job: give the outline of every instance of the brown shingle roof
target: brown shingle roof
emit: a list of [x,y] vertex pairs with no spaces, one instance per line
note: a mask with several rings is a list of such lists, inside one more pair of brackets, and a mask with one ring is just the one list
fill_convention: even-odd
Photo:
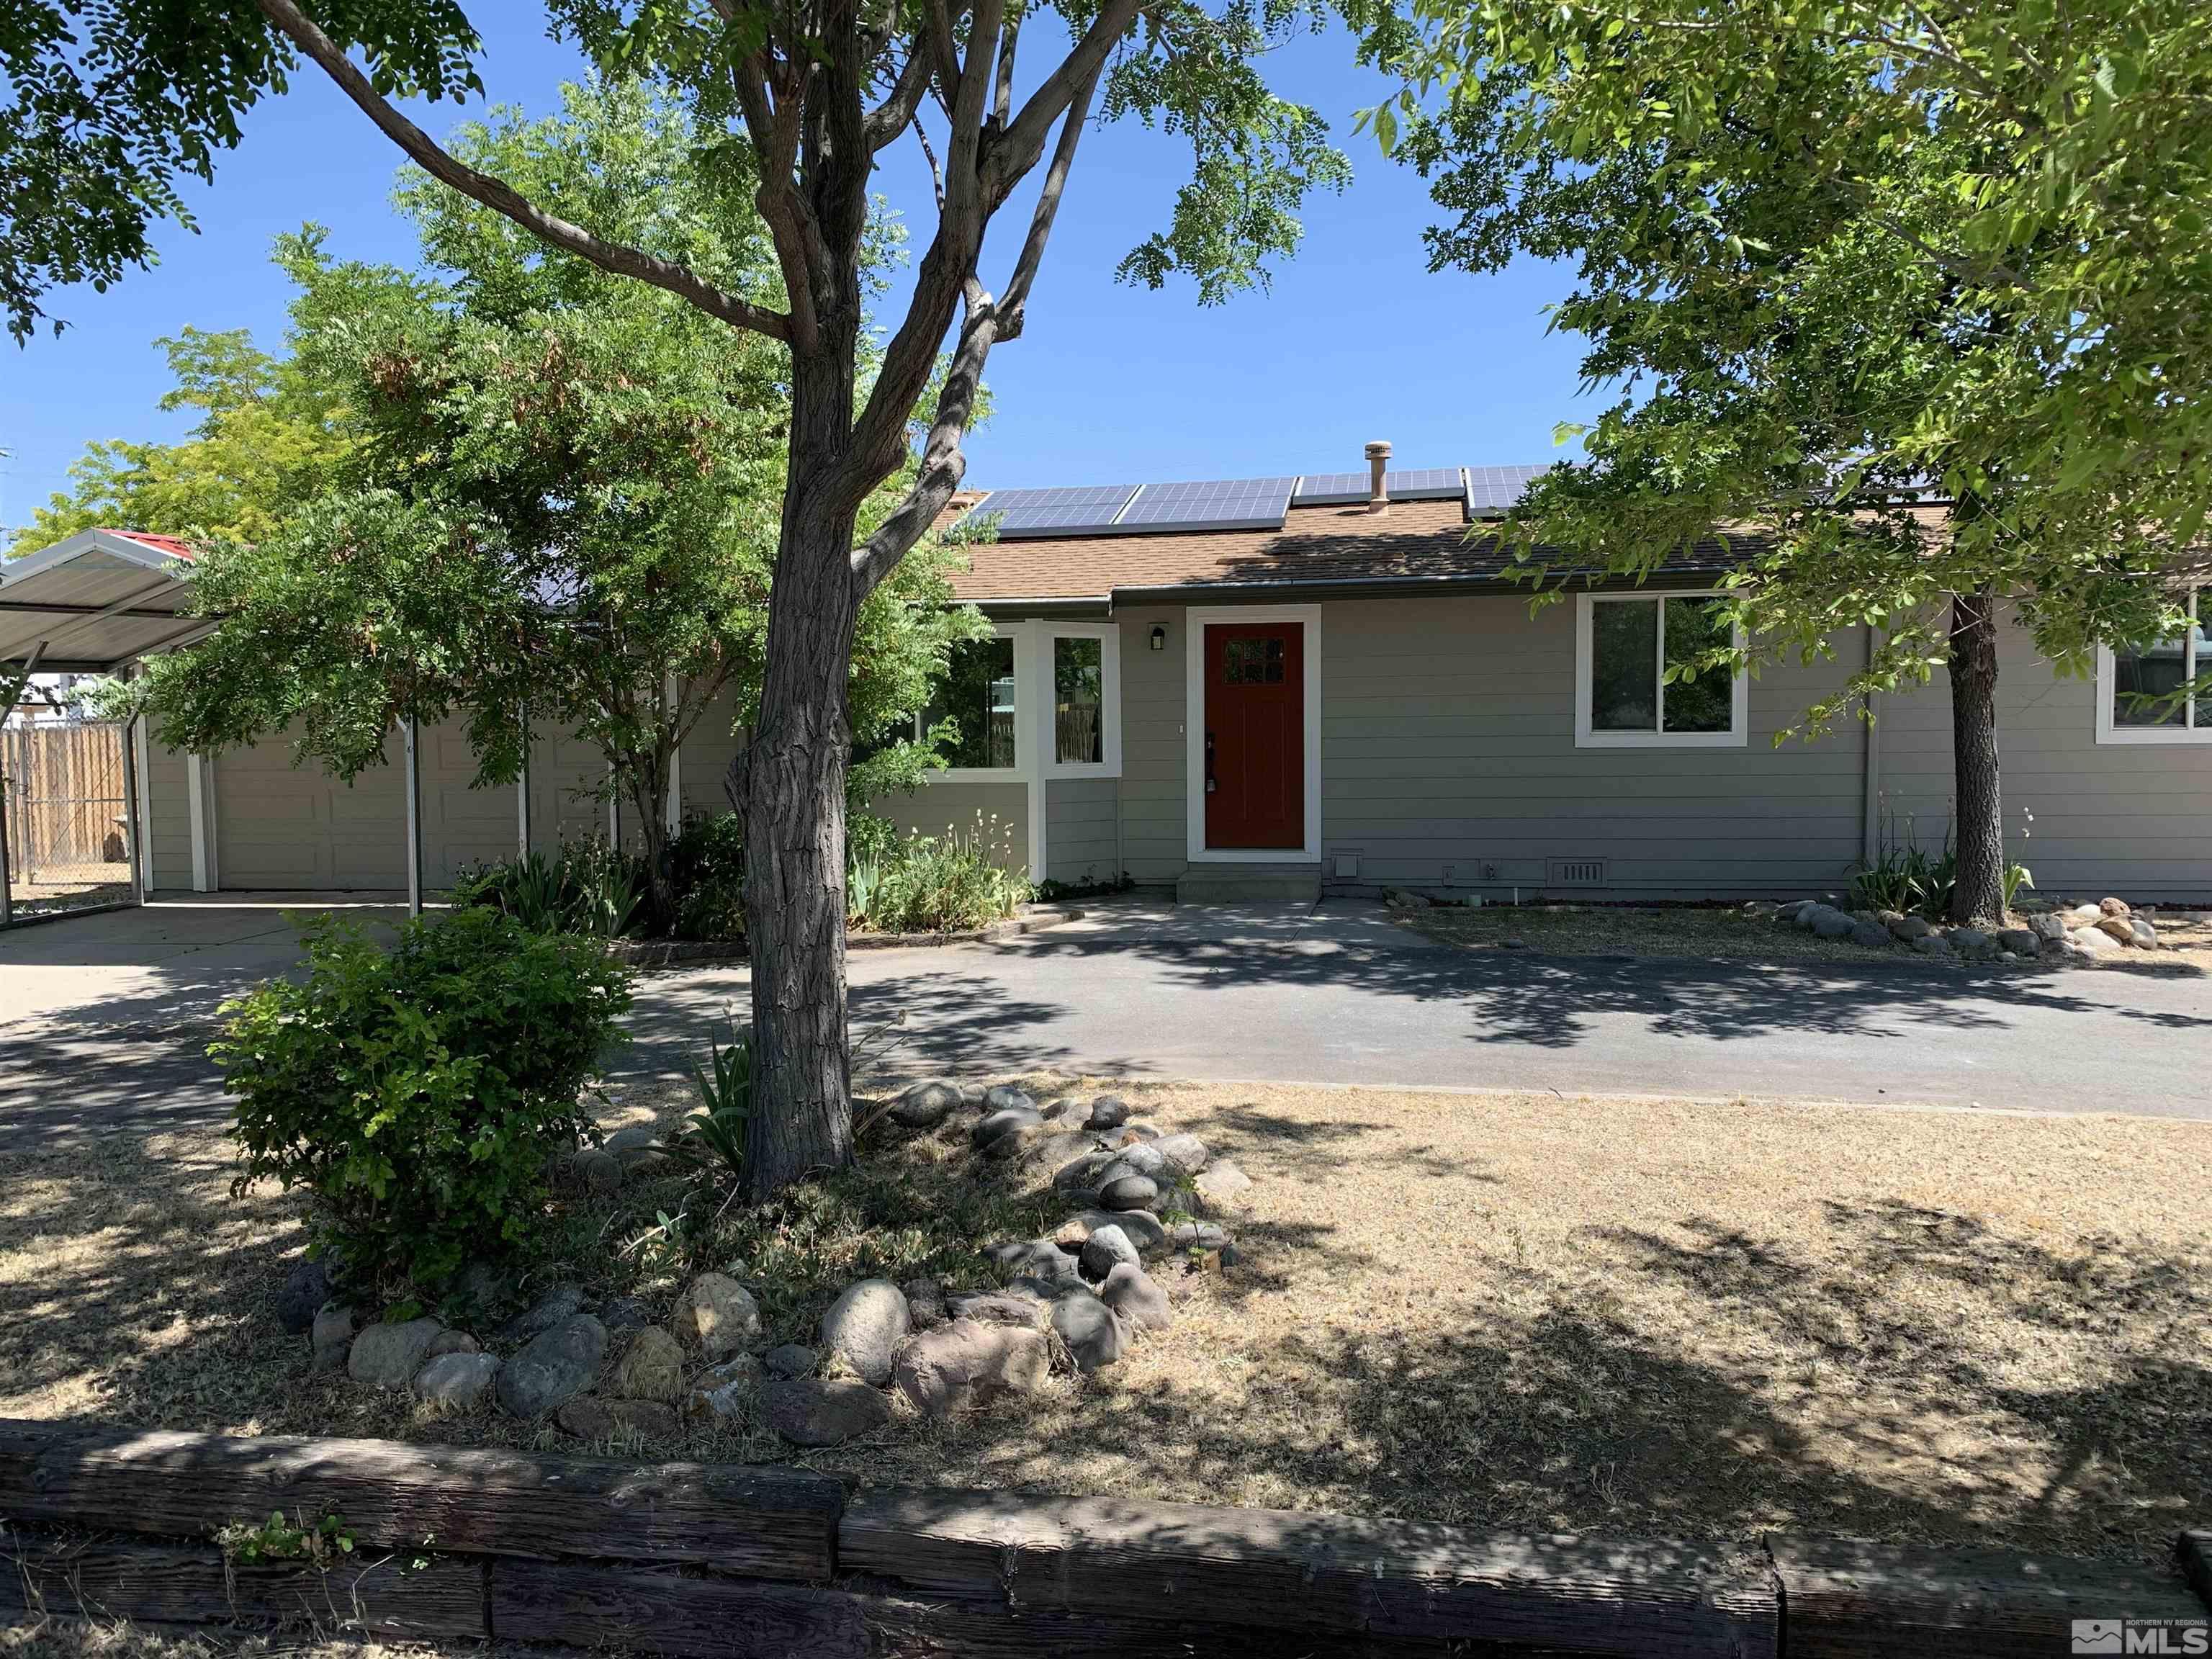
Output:
[[[1119,592],[1277,587],[1293,583],[1358,586],[1498,580],[1513,560],[1494,534],[1471,535],[1458,501],[1394,502],[1387,514],[1375,515],[1365,506],[1292,507],[1282,529],[1007,540],[972,545],[970,569],[952,578],[958,599],[980,602],[1107,598]],[[1736,561],[1717,539],[1668,565],[1686,574],[1725,570]]]

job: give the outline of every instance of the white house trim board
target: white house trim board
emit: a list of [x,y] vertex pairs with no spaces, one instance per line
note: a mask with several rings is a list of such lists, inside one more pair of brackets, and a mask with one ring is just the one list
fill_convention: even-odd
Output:
[[128,730],[128,740],[131,747],[137,785],[137,798],[132,809],[136,815],[132,828],[132,846],[138,867],[141,896],[155,890],[155,878],[151,830],[152,817],[150,754],[147,719],[142,715],[133,720]]
[[192,890],[202,892],[216,891],[218,872],[215,826],[215,785],[212,758],[204,755],[186,754],[185,767],[191,842]]
[[[1186,611],[1186,799],[1187,857],[1190,862],[1259,863],[1320,862],[1322,855],[1322,605],[1316,605],[1193,607]],[[1205,721],[1205,629],[1207,626],[1293,621],[1303,624],[1304,761],[1304,843],[1302,848],[1212,849],[1205,847],[1204,738]]]
[[[2153,726],[2120,725],[2114,718],[2116,656],[2109,646],[2100,644],[2097,649],[2095,742],[2100,744],[2184,744],[2212,742],[2212,724],[2199,719],[2195,696],[2180,704],[2178,723]],[[2190,626],[2183,636],[2185,681],[2192,684],[2202,668],[2198,642],[2197,595],[2192,591],[2189,599]]]

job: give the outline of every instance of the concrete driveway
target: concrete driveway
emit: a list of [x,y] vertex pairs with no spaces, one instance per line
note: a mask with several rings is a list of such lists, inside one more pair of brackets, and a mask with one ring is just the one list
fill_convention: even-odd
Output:
[[[1864,965],[1613,960],[1465,952],[1419,939],[1370,904],[1327,904],[1317,910],[1194,908],[1122,902],[1066,927],[1000,945],[852,954],[852,1001],[856,1034],[903,1018],[890,1063],[978,1074],[1048,1067],[1110,1075],[1706,1096],[1751,1095],[2212,1118],[2212,976],[2142,967],[2027,975],[1870,957]],[[317,899],[224,896],[44,925],[0,936],[0,1140],[9,1148],[217,1117],[223,1103],[204,1050],[221,1000],[298,961],[287,904],[326,908]],[[740,968],[656,974],[642,980],[622,1077],[681,1076],[731,1012],[743,1018],[749,988]],[[370,901],[346,908],[371,921],[396,920],[398,908]]]

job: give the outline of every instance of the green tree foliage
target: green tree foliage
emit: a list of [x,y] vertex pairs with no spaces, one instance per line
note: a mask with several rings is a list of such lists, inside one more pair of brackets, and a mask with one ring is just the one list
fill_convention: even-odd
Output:
[[[414,175],[396,198],[420,234],[426,273],[333,260],[315,233],[284,240],[281,258],[299,285],[289,371],[347,410],[348,444],[320,470],[317,489],[260,539],[219,538],[194,568],[194,605],[225,619],[209,640],[151,664],[145,693],[172,742],[212,749],[294,728],[300,753],[349,776],[382,761],[394,722],[465,715],[483,783],[512,781],[525,764],[525,729],[574,731],[598,747],[638,823],[657,923],[670,921],[664,807],[676,750],[726,691],[748,724],[757,704],[788,414],[780,349],[759,337],[730,330],[669,295],[555,253],[465,198]],[[571,91],[566,119],[530,122],[506,113],[457,134],[457,152],[611,224],[641,246],[698,259],[720,283],[772,292],[776,281],[750,195],[695,166],[696,137],[681,113],[631,87]],[[858,619],[851,699],[860,728],[884,728],[976,618],[950,605],[945,552],[933,546],[872,596]]]
[[256,542],[270,536],[286,513],[314,491],[343,458],[348,444],[342,407],[333,405],[288,361],[277,361],[256,349],[244,331],[210,332],[187,327],[178,337],[161,339],[178,384],[160,401],[162,410],[197,409],[201,417],[185,442],[163,444],[121,440],[94,441],[70,468],[71,489],[53,495],[15,536],[12,556],[34,551],[88,527],[110,526],[201,539]]
[[[1402,98],[1375,113],[1381,135],[1434,174],[1436,199],[1454,216],[1430,233],[1435,263],[1485,270],[1522,252],[1577,264],[1578,281],[1554,321],[1591,339],[1584,374],[1620,394],[1583,436],[1589,459],[1549,474],[1515,517],[1528,575],[1589,567],[1641,576],[1717,524],[1751,528],[1732,610],[1758,655],[1826,654],[1838,630],[1873,623],[1887,630],[1875,659],[1810,716],[1816,727],[1875,691],[1950,671],[1959,754],[1959,917],[2000,910],[2002,850],[1994,728],[1995,615],[2010,599],[2045,652],[2078,668],[2099,639],[2138,641],[2174,626],[2177,590],[2160,579],[2200,537],[2212,499],[2212,33],[2189,0],[2002,6],[1634,0],[1567,6],[1500,0],[1466,8],[1416,0],[1424,34]],[[1929,481],[1954,507],[1915,505]]]
[[[100,291],[130,268],[155,263],[149,237],[162,220],[192,225],[177,189],[180,177],[211,178],[216,153],[238,142],[240,117],[266,89],[282,89],[287,60],[277,39],[251,9],[140,0],[13,0],[0,10],[0,313],[19,343],[43,322],[60,330],[41,305],[52,287],[82,282]],[[332,36],[364,47],[376,83],[392,92],[439,95],[477,88],[469,58],[475,37],[453,0],[393,5],[387,0],[336,0],[318,9]]]

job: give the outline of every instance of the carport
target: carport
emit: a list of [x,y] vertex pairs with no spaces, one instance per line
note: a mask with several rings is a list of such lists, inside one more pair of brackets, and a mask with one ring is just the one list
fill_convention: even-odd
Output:
[[[204,619],[181,615],[186,594],[180,575],[192,556],[189,545],[175,538],[95,527],[0,568],[0,684],[8,693],[0,704],[12,713],[37,673],[112,673],[147,654],[185,641],[210,626]],[[146,797],[147,742],[143,720],[117,732],[120,755],[128,897],[73,905],[62,902],[37,915],[78,914],[142,902],[152,878]],[[12,823],[20,838],[30,820],[22,794],[24,776],[8,779],[9,811],[0,812],[0,927],[35,918],[16,914],[16,872],[28,869],[29,848],[18,848],[21,859],[9,857],[8,835]],[[7,757],[14,774],[24,774],[33,750],[29,738],[54,733],[19,724]]]
[[[293,768],[275,744],[241,751],[228,763],[226,787],[219,791],[207,757],[155,755],[143,718],[123,728],[73,722],[70,735],[80,738],[112,731],[120,747],[121,802],[65,802],[79,813],[119,803],[128,873],[127,897],[90,885],[91,902],[42,902],[35,913],[19,902],[14,882],[0,882],[0,926],[139,903],[157,885],[179,888],[189,857],[189,889],[406,890],[412,910],[422,906],[422,835],[416,732],[403,730],[398,770],[356,790],[317,769]],[[94,527],[0,568],[0,683],[10,709],[38,673],[126,673],[143,658],[190,642],[214,626],[212,619],[185,615],[192,546],[177,538]],[[32,739],[56,737],[53,726],[34,731],[21,721],[0,766],[24,774]],[[6,859],[8,820],[28,821],[20,811],[0,814],[0,868],[29,867]],[[155,861],[166,833],[174,853],[165,882],[157,881]]]

